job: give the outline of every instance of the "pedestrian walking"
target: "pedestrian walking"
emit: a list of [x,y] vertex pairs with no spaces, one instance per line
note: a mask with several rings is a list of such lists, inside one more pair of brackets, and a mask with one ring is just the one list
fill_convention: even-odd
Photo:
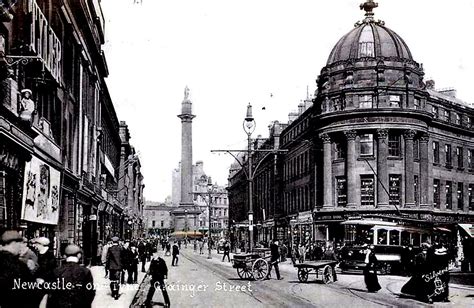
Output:
[[139,259],[137,247],[134,243],[130,248],[130,261],[128,273],[128,278],[129,282],[127,283],[131,283],[135,284],[137,283]]
[[106,263],[107,259],[107,256],[108,250],[112,245],[112,241],[108,241],[106,245],[104,245],[102,252],[101,261],[104,266],[105,274],[105,276],[103,277],[107,278],[108,276],[108,268]]
[[166,243],[166,251],[165,256],[171,256],[171,245],[168,240]]
[[414,270],[410,279],[402,286],[401,291],[404,294],[413,295],[417,299],[421,301],[430,302],[428,295],[428,283],[423,277],[431,272],[430,258],[428,256],[428,252],[431,246],[425,242],[421,244],[422,251],[415,256],[415,263]]
[[172,250],[172,256],[173,254],[172,262],[172,266],[178,266],[178,261],[179,249],[180,251],[178,244],[177,246],[176,241],[173,245]]
[[142,241],[140,241],[138,245],[138,250],[139,258],[142,264],[141,271],[142,273],[146,272],[145,268],[146,260],[146,246],[144,242]]
[[27,283],[34,283],[35,280],[27,265],[19,259],[20,252],[23,250],[26,245],[18,232],[13,230],[6,230],[1,234],[0,239],[0,307],[5,308],[16,307],[38,307],[40,300],[41,300],[34,290],[23,288],[15,288],[14,282],[18,280]]
[[377,273],[377,269],[378,261],[375,255],[374,249],[374,245],[371,245],[367,250],[365,260],[366,266],[364,269],[364,280],[368,291],[371,292],[376,292],[381,289],[381,287],[378,281]]
[[280,260],[281,262],[285,262],[286,261],[286,257],[288,252],[288,249],[285,243],[282,243],[281,247],[280,245]]
[[200,254],[203,254],[203,251],[204,243],[201,239],[199,242],[199,246]]
[[50,240],[45,237],[39,237],[34,240],[34,246],[38,252],[37,257],[38,255],[38,264],[39,266],[36,272],[36,276],[39,280],[40,283],[48,282],[53,280],[53,271],[56,267],[56,259],[53,253],[50,249],[49,244],[50,246]]
[[[129,283],[133,283],[132,276],[132,264],[133,254],[131,250],[130,244],[131,243],[127,241],[124,246],[123,249],[123,268],[121,282],[124,283],[124,282]],[[124,278],[125,274],[125,270],[127,273],[127,279],[126,282]]]
[[96,293],[92,275],[89,269],[80,265],[79,262],[82,255],[80,247],[74,244],[70,244],[65,248],[66,262],[61,266],[54,270],[54,280],[61,281],[66,285],[75,286],[72,288],[59,288],[50,291],[47,302],[48,308],[90,308]]
[[109,270],[109,274],[111,293],[112,296],[116,301],[119,297],[119,292],[120,286],[119,282],[121,277],[121,273],[123,269],[123,248],[118,244],[119,238],[114,236],[112,239],[113,245],[108,249],[106,265]]
[[271,255],[269,266],[269,270],[268,272],[267,279],[271,279],[271,274],[272,266],[273,268],[274,266],[277,279],[279,280],[283,279],[280,275],[279,268],[278,264],[280,259],[279,246],[278,241],[274,240],[272,244],[270,245]]
[[157,286],[159,286],[162,292],[163,297],[164,301],[164,307],[170,307],[170,300],[166,288],[166,279],[168,279],[168,269],[165,261],[162,257],[162,252],[157,252],[154,257],[151,261],[149,268],[148,273],[151,277],[150,282],[150,286],[145,303],[145,307],[152,307],[152,302],[153,296],[156,290]]
[[101,240],[99,240],[97,246],[95,261],[95,265],[102,265],[101,260],[103,248],[103,245]]
[[224,244],[223,251],[223,256],[222,261],[223,263],[226,256],[228,260],[229,263],[230,261],[230,245],[228,241],[227,240]]
[[193,245],[194,252],[197,252],[197,241],[195,238]]

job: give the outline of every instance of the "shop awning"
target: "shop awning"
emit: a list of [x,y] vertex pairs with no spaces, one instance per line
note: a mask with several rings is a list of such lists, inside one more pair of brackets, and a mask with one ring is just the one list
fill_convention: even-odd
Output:
[[171,237],[173,237],[181,239],[182,238],[202,238],[203,236],[203,234],[201,232],[197,231],[186,231],[188,232],[182,231],[176,231],[168,235]]
[[460,229],[464,230],[467,235],[472,238],[474,237],[474,224],[459,224],[457,225],[461,228]]

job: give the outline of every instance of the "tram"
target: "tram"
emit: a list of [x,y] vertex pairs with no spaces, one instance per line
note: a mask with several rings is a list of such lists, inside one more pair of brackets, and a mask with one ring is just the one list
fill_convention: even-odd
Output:
[[344,247],[339,251],[341,260],[340,267],[343,271],[362,269],[365,267],[365,254],[366,246],[373,244],[375,247],[374,251],[379,262],[379,270],[381,274],[394,273],[399,273],[401,270],[402,255],[407,246],[411,245],[416,252],[420,251],[420,246],[422,242],[445,241],[450,237],[451,230],[446,228],[433,226],[408,223],[404,221],[386,221],[379,219],[354,219],[341,222],[344,227]]

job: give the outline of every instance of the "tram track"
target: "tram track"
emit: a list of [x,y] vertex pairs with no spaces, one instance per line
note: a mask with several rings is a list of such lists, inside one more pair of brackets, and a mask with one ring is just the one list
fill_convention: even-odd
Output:
[[[254,286],[260,286],[254,290],[254,292],[245,291],[241,293],[246,294],[265,306],[280,307],[287,307],[291,308],[296,307],[315,307],[318,306],[293,292],[290,294],[283,293],[281,289],[277,287],[281,284],[273,285],[265,282],[270,282],[268,281],[254,281]],[[207,261],[196,258],[192,258],[186,254],[182,254],[186,259],[193,263],[204,267],[215,275],[231,284],[236,282],[233,280],[229,279],[230,271],[219,266],[212,266]],[[234,272],[236,277],[238,275]]]

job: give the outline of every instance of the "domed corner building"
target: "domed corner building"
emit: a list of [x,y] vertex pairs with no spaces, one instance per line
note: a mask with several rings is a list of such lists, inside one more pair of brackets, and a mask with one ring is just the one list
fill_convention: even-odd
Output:
[[[378,5],[372,1],[367,1],[360,6],[365,12],[365,18],[337,42],[317,80],[317,90],[313,103],[310,129],[313,143],[314,183],[313,189],[315,204],[313,214],[312,239],[341,243],[373,243],[378,245],[399,246],[410,244],[417,246],[424,241],[441,241],[460,247],[464,238],[472,238],[474,218],[474,136],[472,128],[474,117],[474,109],[457,98],[454,90],[434,91],[434,81],[423,81],[423,66],[414,60],[407,44],[397,33],[387,27],[384,22],[374,18],[373,9]],[[291,123],[282,134],[284,141],[292,127]],[[298,205],[299,194],[295,199]],[[289,208],[292,202],[290,195]]]

